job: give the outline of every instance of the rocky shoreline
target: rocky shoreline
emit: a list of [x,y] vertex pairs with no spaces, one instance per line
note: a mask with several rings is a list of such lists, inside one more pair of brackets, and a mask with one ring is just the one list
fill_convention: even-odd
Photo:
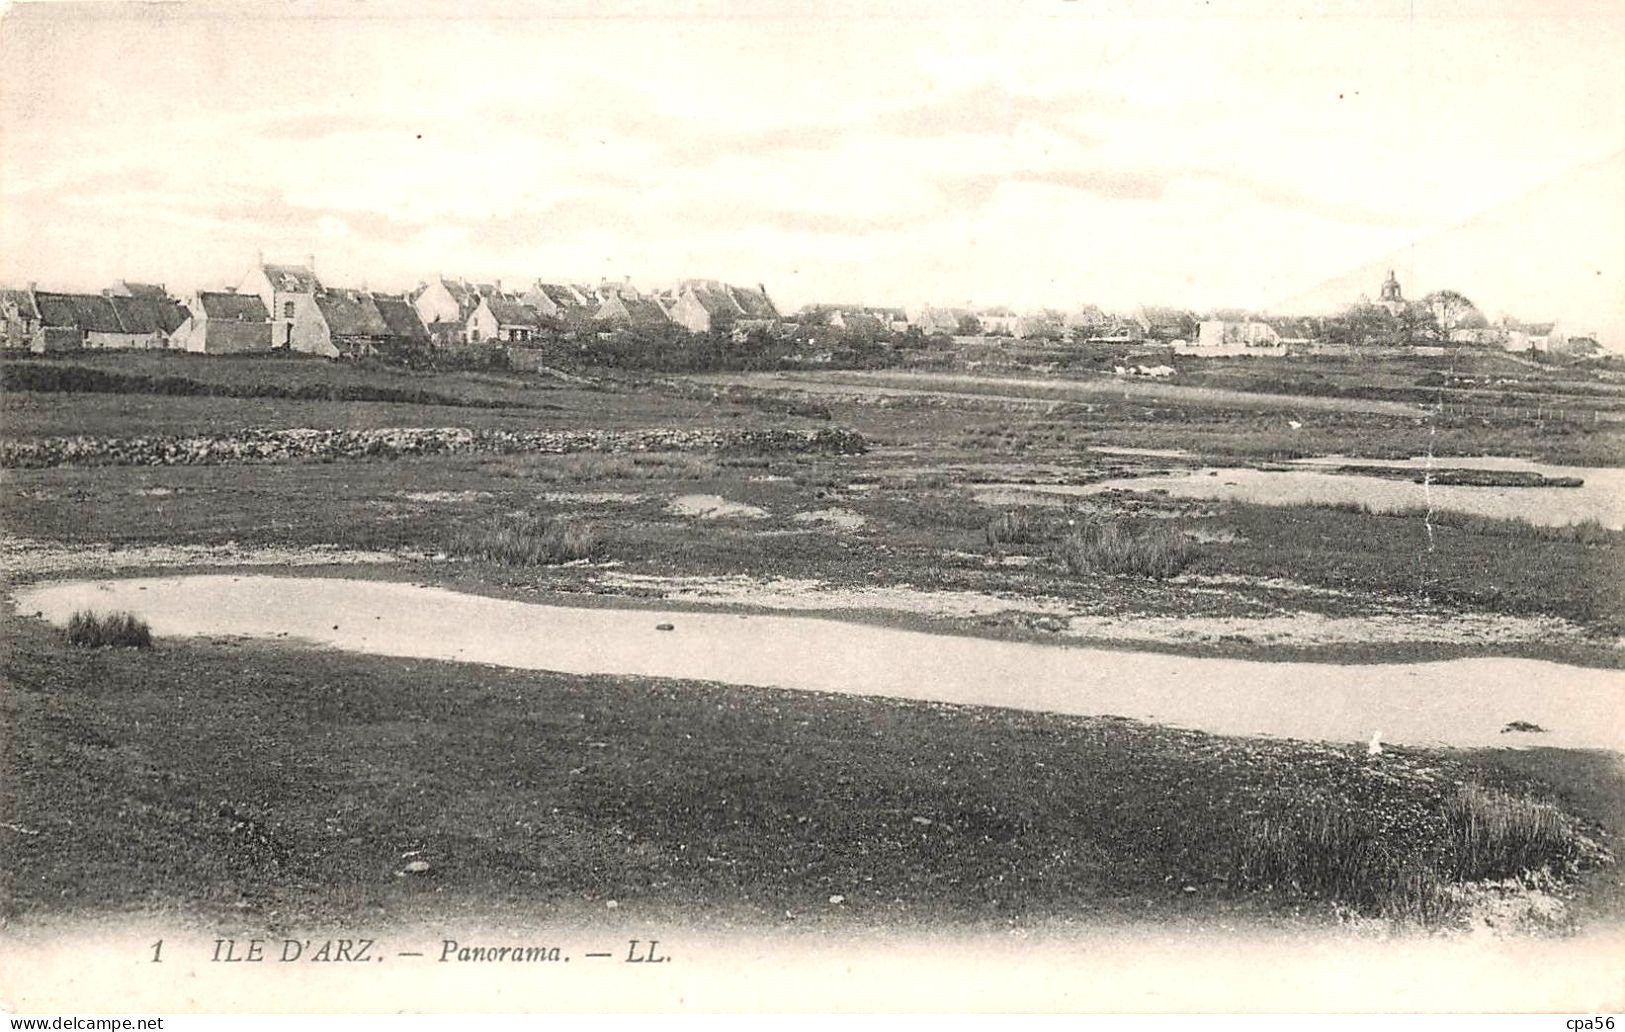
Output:
[[687,451],[774,451],[852,454],[864,452],[868,446],[861,434],[844,428],[703,430],[662,428],[622,431],[545,430],[519,431],[441,427],[352,430],[294,429],[241,431],[221,434],[117,438],[86,436],[46,438],[26,441],[0,441],[0,468],[29,469],[63,466],[200,465],[393,458],[423,455]]

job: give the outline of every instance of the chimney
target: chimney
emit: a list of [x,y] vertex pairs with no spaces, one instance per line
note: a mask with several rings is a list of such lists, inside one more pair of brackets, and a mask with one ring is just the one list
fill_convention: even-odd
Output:
[[316,264],[314,254],[308,254],[305,256],[306,262],[306,266],[312,275],[314,275],[316,271]]
[[503,290],[502,285],[502,281],[499,277],[494,280],[494,286],[496,294],[501,294]]
[[255,255],[255,266],[264,266],[264,254],[263,250],[256,250]]
[[26,287],[27,291],[31,294],[36,292],[37,282],[31,280],[27,282]]

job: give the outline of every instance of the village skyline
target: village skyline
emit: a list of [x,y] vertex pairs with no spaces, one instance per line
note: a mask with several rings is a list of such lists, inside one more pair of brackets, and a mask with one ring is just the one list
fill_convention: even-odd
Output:
[[[0,108],[0,280],[91,291],[119,277],[225,287],[265,240],[285,260],[316,252],[332,281],[403,292],[435,272],[484,280],[547,276],[666,283],[697,275],[768,286],[786,310],[811,302],[1133,308],[1148,304],[1306,314],[1332,311],[1391,267],[1418,289],[1459,289],[1495,315],[1565,319],[1618,349],[1624,339],[1625,117],[1600,85],[1621,80],[1609,58],[1625,45],[1619,22],[1590,18],[1585,5],[1496,4],[1474,16],[1427,4],[1317,5],[1311,18],[1260,18],[1280,5],[1231,6],[1218,16],[1201,5],[895,5],[888,8],[694,5],[675,16],[641,4],[552,6],[544,18],[511,6],[383,5],[362,19],[345,7],[200,4],[174,8],[15,5],[0,24],[8,59]],[[145,72],[110,96],[86,70],[107,61],[139,64]],[[429,59],[451,50],[483,55],[477,66]],[[231,60],[169,61],[169,54],[229,52]],[[298,74],[266,74],[296,52]]]

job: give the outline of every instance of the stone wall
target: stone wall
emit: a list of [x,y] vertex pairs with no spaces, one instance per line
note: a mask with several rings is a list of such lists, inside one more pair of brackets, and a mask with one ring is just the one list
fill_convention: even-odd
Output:
[[867,444],[857,432],[840,428],[751,430],[651,429],[626,431],[508,431],[446,427],[357,430],[249,430],[213,435],[116,438],[83,436],[0,442],[0,468],[118,465],[193,465],[398,458],[420,455],[686,451],[768,451],[862,453]]

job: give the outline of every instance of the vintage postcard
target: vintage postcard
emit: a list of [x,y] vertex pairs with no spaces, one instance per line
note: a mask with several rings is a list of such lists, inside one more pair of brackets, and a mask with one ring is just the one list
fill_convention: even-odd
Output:
[[1607,1012],[1625,1000],[1625,104],[1625,10],[1585,0],[746,2],[14,3],[0,17],[0,1002],[18,1014],[257,1012]]

